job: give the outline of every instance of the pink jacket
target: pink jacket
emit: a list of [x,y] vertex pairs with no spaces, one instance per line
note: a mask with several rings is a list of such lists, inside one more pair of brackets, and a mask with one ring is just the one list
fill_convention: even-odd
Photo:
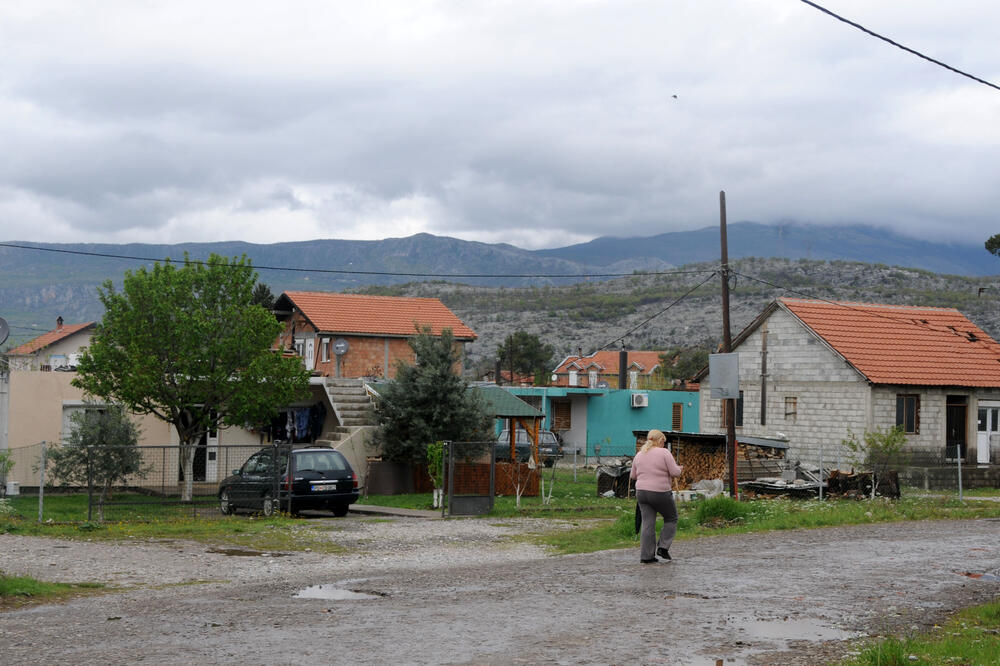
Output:
[[671,477],[677,477],[681,475],[683,467],[678,465],[668,449],[659,447],[654,447],[645,452],[640,452],[633,460],[630,477],[636,480],[635,489],[658,492],[666,492],[672,490]]

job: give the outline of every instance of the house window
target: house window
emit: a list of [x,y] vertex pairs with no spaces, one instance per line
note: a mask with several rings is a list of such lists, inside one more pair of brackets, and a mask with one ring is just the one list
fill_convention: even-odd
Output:
[[588,371],[588,384],[590,388],[596,388],[598,381],[598,373],[596,370]]
[[321,361],[325,363],[329,362],[330,358],[330,339],[323,338],[320,343],[321,353]]
[[[739,391],[739,398],[735,401],[735,427],[739,427],[743,426],[743,405],[744,407],[743,391]],[[723,427],[727,427],[728,425],[726,417],[726,401],[723,399],[721,406],[721,423]]]
[[578,372],[575,370],[570,370],[569,373],[568,385],[573,387],[578,386]]
[[683,403],[672,403],[672,422],[671,427],[673,431],[681,432],[683,428]]
[[797,397],[785,397],[784,401],[785,409],[785,421],[796,421],[797,417]]
[[896,399],[896,413],[895,426],[901,426],[904,432],[908,434],[919,434],[919,419],[920,401],[918,395],[906,394],[897,394]]
[[629,389],[638,389],[638,370],[630,370],[628,374],[629,374]]
[[77,426],[73,421],[73,416],[87,412],[95,412],[102,413],[106,411],[106,406],[98,404],[63,404],[63,410],[62,431],[61,435],[64,442],[68,439]]

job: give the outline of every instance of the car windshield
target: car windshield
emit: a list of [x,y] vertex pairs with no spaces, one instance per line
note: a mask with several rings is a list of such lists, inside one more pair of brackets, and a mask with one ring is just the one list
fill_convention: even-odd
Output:
[[[540,431],[538,440],[540,445],[558,445],[558,441],[553,432],[549,431]],[[525,430],[518,429],[516,443],[519,444],[528,444],[530,441]],[[498,437],[497,441],[501,443],[509,443],[509,431],[504,429]]]

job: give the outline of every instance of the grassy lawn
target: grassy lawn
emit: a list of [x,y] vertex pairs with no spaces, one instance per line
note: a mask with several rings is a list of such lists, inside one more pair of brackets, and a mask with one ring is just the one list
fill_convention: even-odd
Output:
[[997,664],[1000,659],[1000,600],[984,605],[966,609],[953,616],[948,622],[928,633],[901,639],[894,637],[884,638],[866,646],[857,657],[842,662],[841,666],[900,666],[911,664],[919,666],[982,665]]

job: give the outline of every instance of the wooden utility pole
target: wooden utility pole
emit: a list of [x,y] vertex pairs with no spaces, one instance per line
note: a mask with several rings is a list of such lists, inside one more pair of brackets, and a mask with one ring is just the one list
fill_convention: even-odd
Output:
[[[732,341],[730,323],[729,300],[729,285],[730,271],[728,263],[728,253],[725,192],[720,190],[720,225],[721,247],[721,284],[723,328],[723,353],[732,353]],[[726,427],[726,443],[727,463],[730,479],[730,494],[733,499],[738,498],[737,483],[737,456],[735,430],[735,413],[736,401],[732,399],[725,399],[724,404]]]

